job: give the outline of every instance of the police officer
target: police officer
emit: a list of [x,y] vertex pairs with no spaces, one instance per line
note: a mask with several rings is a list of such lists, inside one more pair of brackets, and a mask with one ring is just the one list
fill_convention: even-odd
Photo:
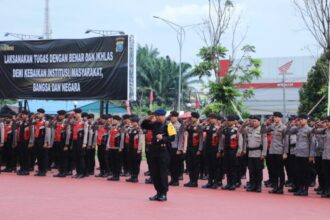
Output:
[[13,119],[14,116],[10,114],[4,114],[3,117],[3,122],[4,130],[3,139],[4,143],[3,150],[3,158],[6,166],[3,172],[16,172],[16,168],[18,160],[18,156],[19,152],[17,142],[16,134],[16,130],[18,126],[18,121]]
[[294,193],[294,195],[301,196],[308,196],[309,179],[310,167],[309,163],[314,161],[315,155],[315,142],[311,127],[309,127],[307,123],[308,117],[306,114],[300,114],[298,117],[299,123],[299,127],[295,127],[288,129],[290,134],[297,134],[297,141],[295,149],[295,172],[296,174],[298,191]]
[[[320,122],[319,122],[316,124],[314,129],[316,130],[315,134],[316,142],[316,147],[315,166],[318,178],[318,180],[319,186],[315,189],[314,189],[320,196],[324,191],[324,183],[325,185],[324,175],[322,167],[322,155],[324,150],[325,138],[324,134],[322,134],[327,127],[326,118],[324,117],[322,117]],[[321,135],[319,132],[317,131],[321,131]]]
[[208,177],[208,183],[205,185],[201,187],[206,188],[208,188],[217,189],[219,185],[218,186],[219,178],[217,177],[218,173],[217,171],[219,164],[219,159],[217,156],[218,151],[219,143],[221,136],[220,127],[217,120],[218,118],[217,114],[213,113],[211,113],[208,117],[208,125],[207,125],[203,128],[204,144],[204,149],[206,157],[205,157],[208,169],[209,174]]
[[179,186],[180,165],[180,164],[183,159],[184,152],[183,147],[183,136],[184,128],[178,120],[179,113],[173,110],[170,114],[170,120],[174,127],[176,131],[177,135],[175,136],[175,140],[171,143],[170,154],[171,159],[170,162],[170,168],[171,180],[168,185],[175,186]]
[[108,178],[108,180],[113,181],[119,181],[120,179],[121,160],[119,151],[122,147],[124,143],[123,135],[123,131],[121,125],[120,126],[121,118],[121,117],[115,114],[112,118],[112,125],[110,130],[109,131],[107,144],[108,158],[110,159],[109,163],[111,174],[112,172],[112,177]]
[[272,183],[272,187],[273,189],[269,191],[269,193],[276,194],[284,194],[283,188],[285,183],[285,179],[284,168],[283,160],[287,158],[287,138],[286,131],[287,127],[282,123],[283,114],[279,112],[274,112],[272,117],[263,128],[262,133],[272,132],[272,138],[271,145],[269,151],[269,157],[272,171],[271,172],[273,176]]
[[94,114],[88,114],[87,118],[88,132],[87,143],[85,159],[86,166],[85,175],[87,177],[90,175],[94,175],[95,163],[95,149],[93,144],[94,138],[94,128],[95,130]]
[[100,173],[95,177],[108,177],[110,172],[108,156],[106,151],[107,143],[109,132],[110,127],[106,125],[106,121],[108,120],[108,115],[101,115],[100,119],[98,120],[98,124],[96,125],[95,132],[94,146],[97,146],[97,156],[99,161],[100,169]]
[[238,175],[238,162],[237,157],[240,156],[243,150],[243,139],[242,134],[239,133],[237,125],[237,115],[228,115],[227,118],[227,127],[223,131],[219,148],[219,152],[223,157],[224,162],[223,166],[226,173],[227,179],[227,185],[223,186],[222,189],[227,190],[236,190],[236,183],[240,181],[240,177]]
[[262,173],[263,169],[264,159],[267,153],[267,139],[266,134],[262,134],[261,131],[260,121],[260,117],[251,115],[249,119],[250,126],[242,130],[246,134],[243,136],[247,139],[244,140],[243,151],[244,154],[247,154],[248,158],[248,166],[250,179],[249,181],[249,185],[246,190],[249,192],[261,192],[262,177],[263,177]]
[[36,150],[37,153],[38,171],[35,175],[36,176],[46,176],[46,174],[48,167],[49,151],[50,145],[49,147],[50,141],[50,131],[48,126],[48,122],[46,122],[44,118],[45,110],[41,108],[38,108],[36,118],[34,122],[34,131],[32,135],[32,136],[34,140],[34,146]]
[[168,167],[170,158],[168,150],[175,138],[176,132],[175,128],[171,123],[167,123],[165,117],[166,111],[162,109],[155,110],[156,121],[152,122],[148,119],[143,121],[141,125],[142,129],[152,129],[153,133],[152,145],[150,149],[151,177],[157,194],[149,198],[149,200],[154,201],[167,201],[168,183]]
[[4,127],[3,118],[1,114],[0,116],[0,173],[1,173],[2,157],[4,145]]
[[[126,182],[138,183],[138,176],[140,172],[140,166],[142,158],[142,153],[144,152],[145,146],[145,138],[143,132],[138,123],[139,123],[139,118],[136,116],[134,116],[130,118],[131,123],[130,128],[129,128],[125,138],[129,140],[125,141],[128,142],[128,148],[129,158],[130,170],[129,170],[131,177],[128,179],[126,179]],[[122,145],[120,150],[123,150],[123,145]]]
[[[295,167],[295,150],[297,138],[296,134],[290,134],[289,132],[288,137],[288,153],[287,158],[284,162],[284,164],[288,178],[284,186],[293,187],[297,184],[296,181],[296,175],[294,167]],[[296,118],[295,116],[291,116],[289,119],[289,126],[291,127],[295,127],[297,122]]]
[[[120,153],[121,175],[126,177],[129,176],[130,165],[129,161],[129,150],[128,145],[124,143],[124,147],[122,151]],[[122,116],[121,130],[123,137],[122,136],[123,140],[124,140],[127,133],[129,129],[130,125],[130,121],[131,115],[126,114]]]
[[202,154],[201,153],[203,149],[203,135],[201,126],[199,124],[199,119],[200,115],[196,112],[192,112],[191,115],[190,123],[186,128],[184,135],[186,148],[187,150],[187,167],[189,174],[189,182],[183,185],[186,187],[198,187],[198,178],[200,167],[200,159]]
[[321,196],[323,198],[330,198],[330,119],[329,115],[326,119],[326,129],[323,130],[324,138],[325,138],[324,143],[324,148],[322,154],[322,164],[324,179],[324,189]]
[[61,110],[57,111],[57,115],[58,113],[54,126],[54,149],[58,149],[58,174],[54,175],[54,177],[66,177],[66,174],[68,170],[68,161],[69,153],[68,148],[70,136],[67,133],[67,123],[65,119],[66,111],[64,110]]
[[83,120],[82,115],[82,110],[80,109],[75,109],[74,112],[74,119],[71,126],[72,132],[71,130],[72,136],[72,149],[73,157],[76,167],[76,175],[72,176],[74,178],[79,179],[84,178],[85,170],[85,152],[87,145],[88,130],[88,126],[86,122]]

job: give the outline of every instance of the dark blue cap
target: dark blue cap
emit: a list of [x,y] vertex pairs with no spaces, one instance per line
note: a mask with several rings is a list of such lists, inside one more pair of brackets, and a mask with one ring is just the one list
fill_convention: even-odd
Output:
[[165,116],[166,115],[166,111],[163,109],[158,109],[155,111],[155,115],[158,116]]

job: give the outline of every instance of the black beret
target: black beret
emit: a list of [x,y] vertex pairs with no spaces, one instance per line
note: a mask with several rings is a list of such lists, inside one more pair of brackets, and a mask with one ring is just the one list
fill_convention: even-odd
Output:
[[94,114],[88,114],[87,118],[90,119],[94,119],[95,118]]
[[178,117],[179,115],[180,114],[176,111],[171,111],[170,114],[170,116],[174,117]]
[[131,122],[137,122],[138,124],[139,120],[139,117],[135,116],[136,117],[131,117]]
[[82,113],[82,110],[78,108],[79,109],[74,109],[74,112],[77,113]]
[[300,119],[308,119],[308,115],[303,113],[301,114],[299,114],[298,117]]
[[237,120],[237,117],[234,115],[229,115],[226,117],[228,121],[233,121]]
[[154,115],[154,112],[153,112],[149,110],[147,113],[149,115]]
[[12,115],[10,114],[3,114],[3,118],[12,118]]
[[319,118],[321,119],[319,120],[323,121],[327,120],[327,117],[325,116],[323,116]]
[[121,119],[121,117],[117,115],[115,115],[112,117],[115,121],[116,120],[120,121]]
[[330,116],[326,116],[326,120],[330,122]]
[[214,119],[218,119],[218,115],[215,113],[210,113],[208,116],[208,118]]
[[22,110],[21,114],[28,115],[29,115],[29,112],[26,110]]
[[220,115],[218,115],[217,118],[219,120],[223,120],[224,118]]
[[249,119],[253,120],[257,120],[260,121],[261,119],[261,117],[257,115],[251,115],[250,114]]
[[198,112],[191,112],[191,117],[198,119],[199,119],[200,116]]
[[289,117],[289,121],[292,121],[296,119],[297,117],[298,116],[292,115]]
[[82,112],[81,116],[84,117],[88,117],[88,113],[86,112]]
[[113,117],[113,115],[109,114],[107,114],[108,119],[112,119]]
[[45,110],[42,108],[40,108],[36,110],[38,111],[36,112],[41,113],[45,113]]
[[128,114],[126,114],[122,116],[123,120],[130,119],[132,117]]
[[280,112],[273,112],[273,116],[276,117],[283,118],[283,114]]
[[162,109],[158,109],[153,113],[157,116],[165,116],[166,114],[166,110]]
[[104,114],[103,115],[102,114],[100,118],[106,120],[110,119],[109,118],[108,115]]
[[66,111],[64,110],[60,110],[56,112],[58,113],[56,114],[61,115],[66,115]]

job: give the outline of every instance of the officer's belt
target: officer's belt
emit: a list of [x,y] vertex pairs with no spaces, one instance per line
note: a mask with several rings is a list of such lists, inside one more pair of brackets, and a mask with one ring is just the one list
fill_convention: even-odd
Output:
[[260,146],[256,148],[248,148],[249,151],[252,151],[263,150],[263,148],[264,147]]

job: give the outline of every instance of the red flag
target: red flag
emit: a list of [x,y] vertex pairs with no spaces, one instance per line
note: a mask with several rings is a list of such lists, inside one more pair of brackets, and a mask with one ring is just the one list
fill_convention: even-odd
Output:
[[150,103],[152,104],[154,100],[154,96],[152,88],[150,91]]
[[127,114],[129,114],[130,116],[131,112],[130,104],[129,100],[126,100],[126,106]]
[[195,104],[195,108],[197,111],[200,107],[199,97],[197,93],[196,95]]

